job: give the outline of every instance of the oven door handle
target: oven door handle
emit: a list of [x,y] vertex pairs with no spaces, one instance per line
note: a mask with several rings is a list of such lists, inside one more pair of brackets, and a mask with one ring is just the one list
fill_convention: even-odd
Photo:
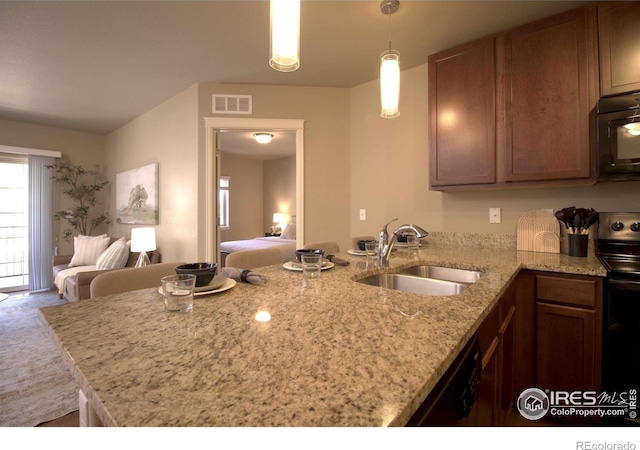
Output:
[[626,280],[613,279],[609,279],[608,283],[610,288],[614,288],[620,290],[630,291],[635,292],[640,292],[640,281]]

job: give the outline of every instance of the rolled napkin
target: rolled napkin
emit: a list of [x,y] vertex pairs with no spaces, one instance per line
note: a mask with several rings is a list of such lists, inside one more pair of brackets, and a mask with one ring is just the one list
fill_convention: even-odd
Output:
[[333,263],[337,265],[345,266],[349,266],[350,262],[335,256],[335,255],[330,254],[326,256],[326,259]]
[[241,281],[246,282],[252,284],[264,284],[267,282],[267,278],[265,275],[259,274],[250,270],[246,270],[237,268],[229,267],[225,267],[220,270],[221,275],[231,278],[237,281]]

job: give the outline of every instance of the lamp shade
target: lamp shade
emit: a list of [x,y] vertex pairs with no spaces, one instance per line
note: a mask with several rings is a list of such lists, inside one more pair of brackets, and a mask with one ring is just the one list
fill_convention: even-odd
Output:
[[381,54],[380,79],[381,103],[381,117],[386,118],[394,118],[399,116],[400,71],[399,64],[399,52],[394,50],[387,50]]
[[289,72],[297,70],[300,66],[299,57],[300,11],[300,0],[270,0],[270,24],[271,28],[270,39],[270,57],[269,64],[274,69],[283,72]]
[[155,229],[151,227],[143,227],[139,228],[133,228],[131,231],[131,252],[145,252],[152,251],[156,250]]
[[280,224],[285,223],[288,219],[288,218],[285,214],[279,213],[274,213],[273,216],[273,222],[276,223]]

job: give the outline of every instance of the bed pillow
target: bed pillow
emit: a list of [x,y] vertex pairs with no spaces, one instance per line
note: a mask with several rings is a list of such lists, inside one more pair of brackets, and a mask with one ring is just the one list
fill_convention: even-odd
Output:
[[107,248],[110,242],[110,238],[105,234],[100,236],[88,236],[80,235],[74,237],[74,254],[68,267],[90,265],[95,265],[98,258]]
[[291,223],[289,223],[285,228],[282,233],[280,237],[282,239],[296,239],[296,225]]
[[96,262],[96,270],[117,269],[125,267],[129,257],[129,249],[126,241],[124,237],[122,237],[109,246],[98,258]]

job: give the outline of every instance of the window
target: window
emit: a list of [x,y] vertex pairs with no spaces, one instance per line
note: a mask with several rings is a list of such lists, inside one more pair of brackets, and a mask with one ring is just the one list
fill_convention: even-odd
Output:
[[219,202],[220,224],[221,229],[227,229],[230,227],[229,212],[229,197],[230,193],[229,189],[230,185],[230,177],[226,176],[221,176],[219,180]]

